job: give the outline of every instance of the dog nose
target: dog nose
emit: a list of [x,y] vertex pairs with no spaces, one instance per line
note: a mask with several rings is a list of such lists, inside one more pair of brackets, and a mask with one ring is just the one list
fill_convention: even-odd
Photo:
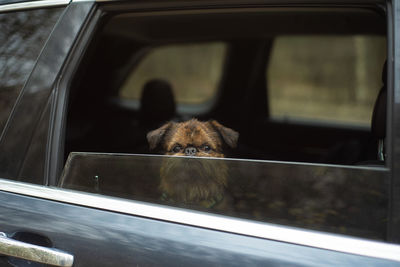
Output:
[[194,147],[188,147],[183,151],[185,151],[185,155],[188,156],[195,156],[197,152],[197,149]]

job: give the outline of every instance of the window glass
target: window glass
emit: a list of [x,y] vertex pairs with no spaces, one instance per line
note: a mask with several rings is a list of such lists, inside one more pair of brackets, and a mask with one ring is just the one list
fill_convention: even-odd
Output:
[[275,40],[267,75],[270,109],[271,117],[275,119],[305,119],[314,121],[337,122],[369,126],[371,118],[373,107],[379,91],[382,86],[381,76],[382,68],[386,58],[386,38],[378,36],[364,36],[281,36]]
[[140,100],[143,87],[149,81],[155,79],[161,79],[169,82],[172,87],[176,102],[186,104],[200,104],[209,100],[215,96],[221,77],[226,50],[226,45],[223,43],[206,43],[202,44],[192,44],[176,45],[154,48],[146,55],[125,82],[120,91],[120,98]]
[[0,23],[1,27],[0,36],[0,132],[2,131],[18,95],[34,66],[36,60],[59,15],[59,9],[38,10],[0,14]]
[[[182,17],[178,16],[179,11],[170,13],[117,16],[109,19],[90,45],[70,89],[64,151],[65,163],[58,185],[64,188],[210,212],[236,217],[382,240],[386,238],[388,169],[383,168],[385,162],[376,160],[376,145],[370,132],[364,127],[351,128],[332,125],[288,124],[265,120],[265,66],[268,62],[267,83],[272,118],[285,117],[363,125],[369,124],[374,102],[382,85],[381,75],[385,54],[385,39],[377,36],[350,36],[349,31],[357,31],[358,27],[338,30],[343,36],[321,36],[297,35],[305,30],[289,19],[297,11],[290,9],[286,14],[283,9],[273,15],[286,15],[276,21],[285,21],[286,33],[292,35],[277,38],[269,58],[261,56],[269,53],[272,32],[256,26],[259,18],[264,18],[262,12],[238,14],[223,11],[226,21],[209,36],[208,14],[198,14],[195,30],[188,36],[179,30],[188,30],[185,22],[193,21],[189,11]],[[308,10],[298,14],[310,28],[322,17],[319,8],[315,14]],[[221,89],[214,107],[204,112],[195,109],[217,95],[217,89]],[[245,16],[250,18],[239,31],[228,22],[240,21]],[[372,160],[376,167],[355,167],[364,160]],[[331,25],[343,17],[329,11]],[[184,107],[194,112],[179,113],[179,105]],[[171,97],[168,83],[172,88],[178,112]],[[165,26],[163,22],[172,23],[181,29]],[[219,37],[223,42],[204,42]],[[321,26],[306,32],[321,32]],[[142,97],[142,91],[150,93],[148,98]],[[149,83],[157,90],[147,90]],[[222,75],[227,79],[220,83]],[[117,91],[120,99],[114,99]],[[265,18],[274,18],[265,13]],[[360,27],[365,24],[356,21]]]
[[[282,163],[263,161],[174,157],[164,156],[147,156],[120,154],[70,153],[60,183],[61,187],[139,200],[218,213],[250,219],[320,230],[375,239],[384,240],[386,235],[387,193],[388,171],[382,170]],[[188,194],[185,199],[179,196],[182,191],[214,196],[207,199],[196,200]],[[227,179],[220,191],[211,185],[217,180]]]

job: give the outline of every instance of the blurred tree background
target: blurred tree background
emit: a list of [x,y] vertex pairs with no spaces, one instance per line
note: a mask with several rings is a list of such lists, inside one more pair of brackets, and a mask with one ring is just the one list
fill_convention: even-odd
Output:
[[173,89],[177,103],[200,104],[210,99],[215,95],[221,78],[225,57],[227,50],[227,44],[220,42],[214,43],[188,44],[159,47],[152,50],[146,55],[140,63],[137,69],[134,69],[132,73],[128,78],[121,91],[121,96],[130,99],[140,99],[141,92],[146,82],[154,78],[166,80],[170,83]]
[[60,14],[60,9],[41,9],[29,11],[0,14],[0,23],[1,27],[0,34],[0,133],[5,125],[14,104],[29,75],[32,70],[41,50]]
[[354,124],[369,125],[372,114],[373,106],[379,91],[382,86],[382,71],[386,56],[386,38],[379,36],[286,36],[277,38],[268,70],[268,82],[270,101],[271,115],[278,118],[289,118],[293,117],[336,122],[345,122]]
[[[271,118],[284,120],[299,119],[369,126],[374,103],[382,84],[381,77],[382,69],[386,56],[386,38],[379,36],[325,36],[281,36],[275,40],[266,74]],[[222,75],[224,61],[228,48],[224,42],[215,43],[187,44],[159,47],[150,51],[133,71],[121,90],[121,97],[129,99],[140,99],[141,91],[147,81],[156,78],[160,78],[170,82],[178,103],[193,104],[203,103],[215,96]]]

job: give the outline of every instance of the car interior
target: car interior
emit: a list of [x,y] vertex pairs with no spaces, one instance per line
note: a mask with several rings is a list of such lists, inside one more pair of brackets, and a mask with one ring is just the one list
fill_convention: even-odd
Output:
[[69,86],[63,155],[65,167],[60,175],[59,186],[91,192],[159,203],[158,180],[161,158],[151,156],[158,151],[151,151],[146,137],[147,133],[160,127],[168,121],[181,122],[193,118],[203,121],[215,120],[239,133],[238,146],[227,153],[226,164],[230,170],[228,189],[233,198],[235,210],[233,216],[380,239],[384,240],[387,196],[385,182],[386,173],[379,168],[385,166],[386,92],[386,20],[384,10],[377,6],[359,5],[352,7],[299,7],[239,8],[203,10],[175,10],[136,12],[128,8],[105,8],[92,34]]
[[[372,94],[366,121],[362,126],[356,123],[338,123],[322,120],[298,120],[287,117],[276,119],[271,112],[273,102],[268,74],[273,68],[271,62],[276,41],[280,36],[333,37],[376,36],[385,41],[386,23],[383,11],[373,7],[335,8],[275,8],[259,9],[227,9],[208,11],[158,11],[141,13],[129,12],[123,13],[109,12],[104,16],[87,49],[70,89],[65,144],[65,160],[71,151],[109,152],[142,154],[150,153],[146,138],[147,132],[156,129],[168,120],[182,121],[192,117],[201,120],[215,119],[224,125],[238,131],[240,135],[238,146],[228,157],[251,159],[352,165],[374,164],[383,165],[382,158],[378,159],[378,140],[384,138],[385,119],[385,103],[384,96],[377,102],[379,89],[384,86],[380,80]],[[200,103],[185,103],[174,98],[173,80],[154,78],[147,80],[135,99],[121,98],[124,83],[152,51],[169,46],[201,45],[215,42],[224,43],[225,52],[215,90],[209,98]],[[383,54],[376,65],[375,75],[381,77],[385,55],[385,44],[371,52]],[[332,116],[339,116],[341,105],[339,101]],[[289,79],[296,73],[282,73],[282,79]],[[184,85],[188,90],[193,86],[190,82]],[[335,80],[347,79],[336,74]],[[294,68],[294,72],[301,71],[300,66]],[[193,66],[200,66],[202,62],[196,62]],[[334,45],[326,51],[334,51]],[[322,97],[325,89],[320,89]],[[319,94],[315,89],[311,94]],[[372,119],[372,114],[378,114]],[[196,74],[196,67],[192,70]]]

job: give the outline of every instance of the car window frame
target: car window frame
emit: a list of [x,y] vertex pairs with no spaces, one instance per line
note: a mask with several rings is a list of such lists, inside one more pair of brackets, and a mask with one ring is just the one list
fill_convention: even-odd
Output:
[[76,74],[77,70],[76,66],[78,66],[82,59],[81,57],[85,52],[90,41],[93,37],[99,21],[103,13],[100,9],[95,7],[87,16],[86,20],[71,49],[71,53],[67,58],[61,72],[62,79],[59,79],[54,89],[56,97],[53,99],[51,111],[50,126],[51,131],[49,134],[47,145],[47,151],[45,173],[45,180],[49,186],[56,186],[64,165],[64,151],[65,129],[67,121],[67,116],[66,116],[69,97],[69,88],[71,84],[72,77]]
[[388,92],[387,97],[387,106],[386,143],[387,165],[390,170],[389,200],[388,229],[388,241],[400,243],[400,163],[400,147],[397,145],[400,139],[400,103],[399,99],[400,89],[400,31],[400,2],[397,0],[388,0],[386,3],[387,13],[388,41],[387,82],[388,80],[387,88]]
[[[57,86],[58,95],[64,95],[64,97],[58,97],[56,101],[53,116],[52,123],[54,129],[51,140],[49,144],[49,155],[47,164],[48,168],[48,177],[49,185],[53,186],[57,185],[58,179],[60,176],[63,166],[64,159],[63,156],[63,142],[64,134],[63,130],[65,126],[66,120],[64,116],[65,107],[67,97],[65,97],[68,92],[68,87],[73,76],[76,70],[75,66],[81,61],[81,54],[85,51],[88,41],[93,37],[94,29],[96,29],[98,20],[99,20],[104,10],[119,10],[119,7],[114,8],[113,4],[106,3],[105,8],[99,8],[88,18],[88,22],[75,47],[74,48],[75,53],[68,59],[68,64],[65,64],[65,67],[63,71],[63,78]],[[392,170],[393,164],[390,164],[388,169],[393,178]],[[388,42],[389,44],[393,37],[388,31]],[[388,71],[388,79],[390,79],[393,75],[391,71]],[[392,139],[388,137],[388,146],[390,146]],[[388,161],[392,160],[390,152],[388,155]],[[152,3],[149,3],[148,8],[152,10]],[[388,57],[392,51],[388,49]],[[393,88],[388,85],[388,91]],[[388,224],[393,224],[392,219]],[[389,197],[393,198],[393,194]],[[300,230],[304,232],[308,230]],[[147,204],[151,206],[148,202]]]

